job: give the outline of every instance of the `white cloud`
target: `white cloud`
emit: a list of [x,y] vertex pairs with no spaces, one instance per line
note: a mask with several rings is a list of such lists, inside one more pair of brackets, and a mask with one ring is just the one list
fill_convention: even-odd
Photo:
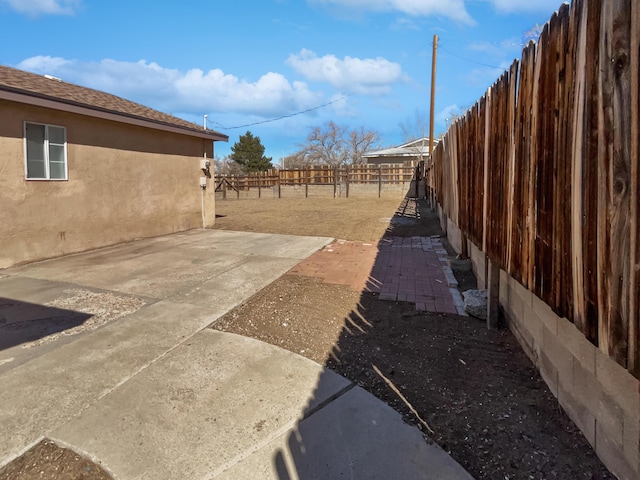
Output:
[[286,63],[310,81],[327,83],[335,88],[343,91],[371,95],[382,95],[389,92],[392,84],[405,80],[405,78],[400,65],[380,57],[373,59],[360,59],[347,56],[342,60],[333,55],[326,55],[320,58],[312,51],[303,48],[300,53],[290,55]]
[[108,92],[165,112],[188,114],[199,114],[203,112],[232,112],[266,117],[286,114],[316,106],[326,100],[322,93],[311,91],[305,82],[290,82],[281,74],[268,72],[254,82],[243,80],[215,68],[206,72],[199,69],[192,69],[185,72],[160,66],[156,63],[143,60],[136,62],[125,62],[108,59],[97,62],[83,62],[55,57],[37,56],[25,60],[19,64],[18,68],[42,74],[50,74],[61,78],[65,81]]
[[29,16],[50,15],[70,15],[74,14],[81,4],[81,0],[0,0],[0,4],[5,4],[15,11]]
[[37,56],[26,59],[18,65],[18,68],[25,70],[44,74],[62,70],[67,65],[73,62],[59,57],[43,56]]
[[437,16],[449,18],[457,22],[468,24],[473,24],[474,22],[465,8],[464,0],[451,0],[447,1],[437,0],[307,0],[311,3],[321,4],[334,7],[343,8],[351,11],[398,12],[416,17]]
[[548,12],[550,15],[557,10],[563,4],[563,0],[538,0],[534,1],[528,0],[489,0],[497,11],[504,13],[527,12],[541,12],[543,13]]

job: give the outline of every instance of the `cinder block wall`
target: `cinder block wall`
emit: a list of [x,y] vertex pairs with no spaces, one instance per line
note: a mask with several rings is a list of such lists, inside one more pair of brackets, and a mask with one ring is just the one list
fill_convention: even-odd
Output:
[[[499,300],[512,332],[537,368],[564,410],[580,429],[608,469],[620,479],[635,480],[640,479],[640,382],[623,368],[588,341],[568,319],[558,317],[545,303],[505,272],[501,270]],[[478,281],[478,288],[485,288],[485,254],[476,246],[468,241],[468,250]],[[447,230],[454,246],[461,231],[450,221]]]
[[[353,184],[349,186],[349,198],[365,197],[377,198],[380,193],[380,197],[391,198],[401,198],[407,194],[410,190],[410,182],[403,184],[383,184],[381,191],[377,184]],[[280,187],[280,194],[282,198],[304,198],[308,195],[311,198],[334,198],[334,185],[310,185],[306,188],[304,185],[298,186],[286,185]],[[247,190],[241,190],[239,193],[229,188],[226,193],[226,198],[231,200],[236,199],[278,198],[278,187],[262,187],[259,192],[257,186]],[[345,198],[347,194],[345,185],[342,184],[337,186],[335,196],[339,198]],[[221,200],[225,197],[221,190],[214,193],[217,200]]]

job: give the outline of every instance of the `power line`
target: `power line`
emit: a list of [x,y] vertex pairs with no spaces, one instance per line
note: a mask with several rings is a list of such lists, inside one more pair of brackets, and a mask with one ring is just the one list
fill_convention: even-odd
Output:
[[441,46],[439,48],[444,51],[458,58],[474,64],[475,64],[489,68],[495,69],[499,69],[503,70],[504,68],[503,67],[491,65],[480,62],[475,61],[471,59],[461,56]]
[[330,105],[346,99],[352,96],[354,94],[349,94],[341,97],[332,101],[304,110],[270,119],[242,125],[230,127],[226,127],[217,122],[213,122],[211,123],[218,126],[224,130],[230,130],[249,127],[273,122],[292,117],[300,115],[323,108]]

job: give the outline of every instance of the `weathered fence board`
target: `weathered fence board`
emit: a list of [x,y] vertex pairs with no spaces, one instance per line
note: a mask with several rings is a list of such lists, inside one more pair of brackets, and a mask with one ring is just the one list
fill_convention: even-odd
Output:
[[513,198],[512,245],[511,250],[512,254],[510,274],[524,285],[528,286],[528,257],[530,238],[532,234],[529,227],[529,194],[531,187],[530,181],[531,139],[529,133],[531,129],[531,120],[534,66],[536,50],[536,44],[531,42],[524,50],[520,64],[520,71],[518,87],[518,97],[516,105],[514,146],[515,150],[515,157],[513,177]]
[[507,121],[509,126],[507,142],[507,163],[508,175],[506,179],[507,197],[507,224],[505,244],[504,249],[506,257],[504,269],[510,273],[513,268],[513,249],[514,225],[514,180],[516,159],[515,154],[515,139],[516,117],[517,91],[519,63],[516,59],[511,66],[509,74],[510,81],[509,86],[507,110]]
[[599,185],[602,190],[598,207],[598,261],[600,286],[600,323],[599,336],[601,349],[615,358],[620,363],[626,366],[628,341],[630,268],[630,152],[631,148],[630,87],[630,2],[623,0],[608,0],[603,6],[601,26],[602,30],[600,46],[600,76],[598,96],[598,135]]
[[[631,315],[629,328],[628,368],[635,376],[640,378],[640,356],[639,352],[640,336],[640,240],[640,225],[639,221],[640,207],[640,142],[632,140],[630,155],[631,168],[630,189],[631,195],[630,204],[630,263],[631,267],[629,310]],[[630,86],[631,94],[630,101],[631,135],[640,135],[640,2],[632,2],[630,16],[631,22],[630,45]]]

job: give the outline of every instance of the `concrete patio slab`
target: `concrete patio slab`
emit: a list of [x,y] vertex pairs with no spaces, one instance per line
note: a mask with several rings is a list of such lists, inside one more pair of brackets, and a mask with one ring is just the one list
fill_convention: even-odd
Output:
[[[331,239],[323,237],[305,237],[211,230],[194,230],[168,236],[141,240],[130,243],[8,269],[3,271],[9,275],[76,284],[113,291],[157,298],[168,298],[194,288],[205,281],[216,278],[248,262],[255,264],[257,258],[262,258],[263,269],[256,266],[253,275],[275,279],[302,259],[326,245]],[[271,259],[278,268],[265,265],[266,260]],[[273,270],[275,277],[269,274]]]
[[[119,478],[154,479],[207,478],[217,471],[222,471],[255,451],[257,445],[263,445],[292,427],[307,409],[312,409],[337,394],[350,384],[347,380],[313,362],[286,351],[252,339],[207,329],[200,332],[83,412],[82,416],[51,432],[51,438],[79,448],[102,461]],[[321,374],[323,379],[321,392],[317,388]]]
[[414,479],[419,480],[472,480],[471,476],[455,462],[438,445],[426,443],[417,429],[402,422],[399,414],[359,387],[355,387],[307,418],[303,419],[291,429],[261,449],[218,476],[212,477],[218,480],[229,480],[254,478],[280,480],[289,479],[333,480],[339,478],[362,480]]
[[128,380],[209,323],[213,317],[211,310],[203,307],[161,301],[93,332],[80,336],[74,341],[47,351],[33,359],[12,368],[12,363],[4,364],[5,370],[0,375],[0,464],[9,457],[14,456],[41,436],[45,436],[53,429],[65,423],[114,389]]
[[[283,274],[300,260],[332,240],[324,237],[302,237],[202,230],[148,239],[3,270],[0,280],[0,333],[13,332],[11,342],[0,353],[0,464],[68,420],[151,364],[191,336]],[[76,290],[131,295],[144,301],[144,306],[134,313],[109,322],[95,330],[71,336],[63,335],[52,343],[26,348],[28,337],[22,341],[15,338],[18,333],[44,325],[49,326],[65,316],[78,317],[81,322],[92,315],[81,311],[73,312],[50,306],[52,302],[69,297]],[[285,252],[287,243],[292,246],[289,258]]]

